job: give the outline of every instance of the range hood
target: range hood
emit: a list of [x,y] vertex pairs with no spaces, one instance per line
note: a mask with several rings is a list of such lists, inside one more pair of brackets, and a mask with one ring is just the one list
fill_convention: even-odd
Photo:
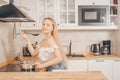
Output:
[[12,0],[10,0],[10,2],[11,3],[0,6],[0,21],[3,22],[35,22],[32,18],[31,20],[31,16],[30,18],[26,13],[22,11],[18,8],[16,8],[18,7],[13,4],[14,1]]

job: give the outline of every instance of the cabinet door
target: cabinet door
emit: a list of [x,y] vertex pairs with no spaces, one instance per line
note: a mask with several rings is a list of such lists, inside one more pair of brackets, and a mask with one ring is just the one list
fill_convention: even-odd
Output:
[[77,12],[76,7],[78,5],[74,5],[76,4],[76,0],[59,0],[58,6],[59,4],[58,8],[60,9],[58,9],[59,11],[58,15],[59,13],[58,22],[60,25],[61,26],[65,26],[66,24],[69,25],[75,25],[76,23],[76,10]]
[[87,60],[68,60],[68,67],[67,65],[68,69],[68,70],[79,71],[87,71]]
[[88,71],[102,71],[104,75],[109,79],[107,80],[112,80],[112,64],[113,60],[88,60]]
[[113,65],[113,80],[120,80],[120,60],[114,60]]
[[38,4],[37,8],[38,14],[37,13],[38,18],[37,16],[38,25],[41,26],[42,24],[43,19],[47,17],[49,17],[54,18],[57,22],[56,18],[57,6],[56,8],[57,5],[56,0],[38,0]]
[[23,28],[27,27],[28,28],[36,27],[37,25],[36,24],[37,18],[37,14],[36,16],[37,12],[36,8],[37,6],[37,0],[15,0],[15,5],[16,5],[24,12],[34,20],[36,21],[34,22],[21,22],[21,27]]
[[109,5],[110,4],[110,0],[78,0],[78,4],[81,5]]

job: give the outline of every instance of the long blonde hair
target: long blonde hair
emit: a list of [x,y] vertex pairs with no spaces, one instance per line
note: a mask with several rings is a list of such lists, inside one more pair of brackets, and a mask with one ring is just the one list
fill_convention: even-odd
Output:
[[60,52],[65,63],[67,63],[67,59],[65,54],[62,48],[62,46],[59,40],[58,35],[58,31],[56,21],[52,18],[48,17],[44,19],[43,22],[46,20],[50,20],[52,24],[53,28],[53,30],[51,34],[55,40],[57,44],[60,48]]

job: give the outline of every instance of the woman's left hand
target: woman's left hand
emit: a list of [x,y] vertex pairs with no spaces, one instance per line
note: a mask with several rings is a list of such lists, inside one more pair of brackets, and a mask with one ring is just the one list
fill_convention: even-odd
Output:
[[37,61],[35,61],[32,65],[36,67],[34,68],[41,68],[41,63]]

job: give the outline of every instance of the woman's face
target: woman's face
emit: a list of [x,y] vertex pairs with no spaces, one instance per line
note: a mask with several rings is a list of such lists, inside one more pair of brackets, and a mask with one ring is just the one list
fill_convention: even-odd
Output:
[[47,19],[43,22],[42,27],[42,32],[46,34],[51,33],[53,30],[53,26],[51,21]]

